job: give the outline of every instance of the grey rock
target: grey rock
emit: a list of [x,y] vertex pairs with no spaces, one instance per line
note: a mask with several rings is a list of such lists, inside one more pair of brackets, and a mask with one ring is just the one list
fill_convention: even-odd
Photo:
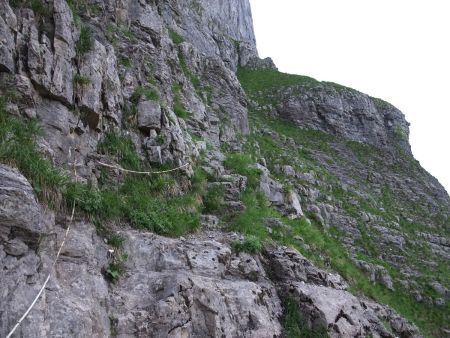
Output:
[[161,126],[161,108],[158,102],[150,101],[140,101],[137,108],[138,112],[138,127],[143,131],[148,133],[151,129],[160,130]]
[[[114,289],[109,305],[111,310],[109,314],[116,322],[116,328],[118,336],[127,337],[138,335],[145,335],[155,337],[207,336],[218,337],[278,337],[281,333],[281,327],[277,318],[281,313],[280,301],[275,297],[276,291],[268,281],[260,263],[252,257],[246,254],[233,256],[229,247],[215,240],[208,240],[201,235],[181,241],[128,231],[125,235],[127,245],[126,249],[130,258],[127,262],[127,268],[131,271]],[[232,276],[224,278],[226,272]]]
[[[315,267],[306,259],[295,250],[279,246],[266,249],[264,253],[265,261],[274,278],[280,293],[298,304],[298,308],[310,329],[314,331],[326,330],[330,337],[342,337],[340,338],[363,336],[388,337],[396,337],[391,331],[403,337],[419,337],[418,331],[416,327],[402,318],[391,309],[362,298],[357,298],[347,291],[348,285],[339,275],[329,273]],[[389,322],[389,331],[385,326]]]
[[365,222],[370,222],[371,220],[371,218],[369,214],[365,212],[362,212],[361,215],[361,219]]
[[149,161],[154,163],[158,163],[162,164],[163,163],[163,159],[162,155],[161,146],[150,146],[148,147],[147,148],[147,153]]
[[283,188],[282,184],[279,183],[268,176],[268,175],[265,174],[261,176],[260,181],[260,189],[271,203],[279,206],[283,204],[284,203]]
[[358,260],[354,260],[355,265],[361,269],[368,275],[370,280],[379,282],[385,286],[389,289],[394,290],[393,281],[387,270],[382,266],[369,263],[364,261]]
[[242,211],[246,209],[245,205],[240,201],[227,201],[223,204],[225,204],[226,208],[232,212],[238,212]]
[[28,249],[28,247],[24,242],[17,238],[13,238],[15,239],[10,240],[5,243],[5,247],[4,249],[5,253],[6,253],[12,256],[21,256],[27,253]]
[[[204,152],[203,166],[212,180],[226,188],[226,208],[240,213],[245,207],[238,197],[246,188],[246,178],[224,168],[225,155],[219,150],[222,144],[237,152],[244,150],[245,135],[249,133],[248,108],[275,118],[280,115],[300,126],[318,129],[338,136],[331,144],[332,156],[264,126],[255,132],[270,137],[280,146],[280,155],[287,158],[287,147],[304,151],[316,163],[311,167],[307,157],[293,158],[289,166],[278,167],[267,158],[256,166],[262,173],[261,188],[280,212],[289,217],[302,217],[302,206],[317,206],[312,211],[319,223],[340,231],[340,239],[351,257],[370,254],[359,244],[362,239],[375,243],[380,258],[400,271],[399,277],[408,281],[408,289],[420,302],[435,303],[414,280],[423,274],[410,260],[411,248],[431,248],[431,254],[421,264],[436,268],[439,259],[450,257],[450,241],[441,231],[450,217],[448,195],[439,183],[409,157],[408,125],[401,113],[392,106],[352,90],[325,83],[312,86],[292,86],[270,92],[271,104],[256,104],[255,99],[246,96],[235,74],[238,64],[260,69],[275,69],[272,60],[258,60],[248,0],[218,1],[93,1],[81,16],[81,25],[90,27],[94,44],[90,53],[76,56],[75,47],[81,33],[65,0],[44,1],[49,10],[43,18],[25,5],[13,11],[7,1],[0,1],[0,95],[6,95],[11,87],[15,92],[6,104],[13,115],[37,119],[44,132],[38,141],[39,150],[58,168],[76,168],[78,182],[96,184],[99,176],[98,159],[112,163],[108,155],[97,153],[97,145],[106,132],[116,132],[132,141],[139,156],[153,163],[194,164]],[[295,254],[262,257],[246,254],[232,255],[229,242],[243,237],[214,231],[180,239],[166,239],[122,229],[130,253],[124,276],[114,285],[107,285],[101,273],[108,267],[108,248],[89,222],[76,221],[45,293],[21,328],[20,336],[66,336],[109,337],[116,331],[123,336],[187,336],[269,337],[281,335],[280,319],[281,307],[277,294],[289,294],[290,286],[303,281],[305,285],[343,288],[341,276],[320,269]],[[13,169],[0,167],[0,278],[3,287],[0,296],[0,336],[5,335],[45,279],[66,225],[64,211],[55,220],[53,213],[38,205],[28,182]],[[405,321],[383,306],[371,307],[364,299],[356,298],[368,306],[367,315],[342,307],[353,320],[349,325],[341,316],[329,331],[389,336],[380,327],[380,319],[368,319],[375,312],[390,323],[395,335],[406,336],[413,331]],[[388,207],[376,202],[374,214],[360,215],[368,222],[362,225],[354,214],[348,216],[343,203],[334,195],[326,174],[332,174],[344,192],[353,195],[348,201],[355,209],[363,201],[378,201],[387,187],[403,205],[390,220],[383,219]],[[130,96],[138,86],[158,89],[161,111],[154,114],[137,114]],[[340,141],[340,137],[375,145],[374,155],[367,161]],[[370,265],[367,274],[390,288],[394,282],[386,270]],[[401,231],[404,222],[427,225],[427,229],[407,234]],[[176,117],[173,106],[176,94],[190,117]],[[434,274],[429,280],[439,280],[443,285],[434,287],[444,302],[448,286]],[[320,304],[301,305],[314,319],[316,308],[333,312]],[[346,294],[338,294],[334,305],[351,304],[355,301]],[[287,182],[279,182],[269,175],[268,166],[285,175]],[[218,220],[212,216],[202,216],[204,227],[216,228]],[[266,274],[267,265],[285,276],[271,281]],[[178,44],[170,40],[169,27],[186,40]],[[301,241],[302,248],[316,255],[317,247]],[[74,83],[74,73],[89,78],[88,83]],[[254,143],[254,158],[261,158],[264,150]],[[189,177],[194,173],[190,164],[180,174]],[[279,225],[284,233],[294,233],[290,227]],[[263,224],[274,233],[277,224]],[[405,157],[395,155],[398,149],[406,150]],[[412,212],[408,206],[416,206],[423,214]],[[217,255],[216,243],[226,253]],[[202,141],[192,140],[192,134],[202,137]],[[268,262],[265,268],[261,268],[260,259]],[[131,256],[142,251],[142,259]],[[363,327],[367,318],[371,328]],[[315,295],[312,302],[323,301]],[[217,312],[225,313],[223,320]],[[285,188],[293,187],[292,194]]]
[[303,127],[309,127],[348,138],[352,140],[371,144],[383,148],[391,147],[391,144],[397,144],[410,153],[410,148],[408,143],[409,125],[400,111],[390,104],[373,99],[366,95],[351,89],[338,87],[325,83],[318,83],[311,87],[304,86],[292,87],[284,90],[281,94],[281,100],[277,107],[278,114]]
[[[389,337],[380,322],[381,318],[387,320],[398,334],[407,337],[416,336],[416,329],[390,310],[374,303],[359,300],[347,292],[348,285],[340,276],[317,268],[295,250],[280,246],[267,248],[262,259],[245,253],[233,254],[229,244],[235,237],[218,232],[200,233],[185,238],[171,239],[132,230],[123,230],[119,233],[125,240],[124,250],[128,257],[125,263],[125,272],[118,282],[108,287],[100,272],[108,263],[108,248],[102,239],[98,237],[92,224],[77,221],[73,226],[55,269],[54,276],[46,291],[46,296],[20,328],[19,334],[39,336],[66,336],[73,332],[80,332],[77,336],[108,337],[114,334],[122,337],[143,336],[166,337],[194,336],[233,337],[281,337],[282,330],[279,320],[283,312],[277,293],[290,294],[313,327],[324,324],[331,336],[344,337],[349,333],[378,334]],[[35,295],[44,277],[37,270],[41,264],[44,271],[52,271],[51,260],[66,231],[53,220],[46,231],[45,241],[39,243],[39,254],[25,249],[26,244],[17,237],[0,245],[0,257],[3,268],[0,273],[6,292],[1,295],[0,309],[2,314],[0,333],[6,332],[31,296]],[[17,191],[10,196],[22,196],[23,191],[31,193],[31,187],[21,175],[5,166],[0,173],[2,191]],[[36,204],[34,199],[20,197],[24,210],[31,211]],[[22,218],[20,209],[15,208],[13,218]],[[18,254],[17,248],[22,248],[20,261],[9,253]],[[270,270],[273,281],[268,278],[266,267]],[[57,236],[47,236],[51,230]]]
[[[176,1],[171,1],[161,4],[159,10],[164,12],[163,18],[166,23],[173,28],[189,42],[208,56],[217,56],[221,58],[227,66],[235,70],[238,64],[245,65],[252,57],[257,56],[256,45],[256,40],[254,35],[250,4],[248,0],[232,0],[226,3],[216,0],[211,1],[203,0],[198,0],[190,6],[185,6]],[[210,22],[214,22],[214,26],[209,25]]]
[[450,290],[438,282],[434,282],[430,283],[431,287],[439,294],[447,299],[450,299]]
[[88,83],[81,85],[77,87],[77,94],[80,108],[86,111],[88,115],[87,117],[89,126],[93,129],[97,128],[99,126],[101,117],[101,111],[103,110],[102,93],[103,74],[105,62],[107,55],[105,46],[96,40],[94,40],[93,47],[82,59],[80,69],[80,75],[88,79]]
[[297,174],[296,173],[292,166],[288,165],[285,165],[281,167],[281,170],[286,176],[293,177]]
[[[35,200],[29,183],[17,171],[1,165],[0,174],[1,207],[0,212],[1,235],[0,240],[0,279],[2,283],[2,292],[0,296],[0,335],[5,336],[24,312],[39,290],[50,272],[51,274],[50,282],[30,314],[16,331],[16,335],[37,337],[60,336],[69,336],[76,332],[76,337],[104,337],[110,335],[108,315],[104,306],[108,291],[108,287],[100,271],[107,261],[107,249],[102,241],[95,234],[95,227],[88,223],[74,223],[54,271],[52,264],[56,251],[63,239],[66,230],[59,224],[55,224],[55,218],[46,216],[44,211]],[[10,230],[9,239],[3,237],[5,227]]]
[[445,301],[441,298],[436,298],[434,302],[437,306],[441,306],[445,305]]
[[300,199],[298,195],[295,191],[290,191],[285,194],[285,204],[286,212],[291,219],[294,219],[299,218],[304,216],[301,206],[300,201]]
[[[3,203],[0,203],[0,231],[1,237],[4,241],[13,233],[18,234],[20,239],[31,244],[36,245],[40,234],[45,233],[46,229],[45,219],[42,215],[42,209],[35,199],[33,189],[27,180],[16,170],[0,164],[0,199]],[[17,242],[15,246],[22,247]]]
[[55,36],[53,42],[53,50],[54,56],[53,60],[52,73],[53,73],[51,91],[52,94],[62,98],[69,103],[72,103],[73,91],[73,71],[72,60],[75,56],[74,31],[74,24],[72,12],[69,6],[65,0],[57,0],[53,2],[55,29]]
[[278,70],[272,59],[270,57],[264,58],[266,59],[261,59],[257,57],[253,57],[247,62],[246,66],[247,66],[254,69],[265,69]]
[[389,322],[391,330],[403,337],[419,337],[417,329],[412,325],[399,317],[390,310],[369,301],[361,300],[352,295],[348,291],[338,290],[322,286],[312,285],[297,282],[290,284],[290,297],[292,297],[298,302],[300,311],[303,313],[310,329],[315,330],[326,329],[331,337],[339,337],[339,338],[360,336],[395,337],[385,326],[384,321]]
[[14,60],[15,54],[15,43],[13,34],[15,29],[16,21],[16,17],[14,13],[9,6],[0,5],[0,38],[1,36],[0,45],[0,71],[3,71],[11,73],[15,72],[15,64]]
[[347,283],[337,274],[333,274],[317,268],[297,251],[286,247],[276,246],[265,250],[264,255],[268,260],[269,268],[276,280],[288,283],[291,281],[296,281],[311,284],[329,286],[341,290],[346,290],[348,287]]
[[214,229],[218,227],[219,223],[219,219],[217,216],[213,215],[201,215],[201,223],[204,228],[210,229]]

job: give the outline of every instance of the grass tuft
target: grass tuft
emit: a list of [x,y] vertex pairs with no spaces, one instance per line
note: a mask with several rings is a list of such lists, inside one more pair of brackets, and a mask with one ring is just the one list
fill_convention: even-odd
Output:
[[191,114],[185,108],[181,100],[180,92],[181,90],[179,85],[173,83],[172,87],[172,91],[174,95],[173,104],[173,110],[175,114],[179,117],[184,119],[189,118]]
[[141,86],[137,86],[139,87],[136,87],[129,100],[135,104],[137,104],[138,103],[140,98],[143,97],[147,100],[154,101],[158,101],[160,98],[159,93],[155,90],[151,88]]
[[73,81],[75,85],[79,86],[83,86],[91,83],[91,80],[87,77],[83,75],[79,74],[75,74],[73,78]]
[[180,36],[177,32],[172,29],[169,28],[168,30],[169,36],[173,43],[177,45],[180,44],[184,42],[184,38]]
[[282,323],[284,331],[284,338],[297,338],[301,337],[308,338],[324,338],[329,337],[325,329],[319,330],[311,330],[308,326],[301,313],[298,306],[295,301],[289,298],[285,297],[282,299],[283,303],[283,316]]
[[40,201],[55,207],[59,206],[62,197],[61,192],[62,188],[68,183],[68,177],[52,166],[50,162],[41,155],[37,147],[37,140],[43,134],[36,120],[25,120],[19,117],[9,114],[6,110],[6,103],[4,99],[0,97],[0,162],[9,165],[17,167],[21,173],[27,177],[31,183]]
[[78,56],[82,56],[89,52],[93,49],[93,41],[92,32],[90,28],[88,26],[82,25],[80,29],[80,35],[75,47]]
[[262,245],[259,239],[255,236],[247,236],[244,240],[238,241],[233,242],[232,245],[233,249],[238,252],[241,252],[256,253],[260,252],[262,248]]

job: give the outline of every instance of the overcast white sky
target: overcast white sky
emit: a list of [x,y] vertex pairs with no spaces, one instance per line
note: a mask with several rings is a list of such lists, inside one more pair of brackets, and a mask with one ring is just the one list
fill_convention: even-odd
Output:
[[251,0],[258,49],[261,57],[272,57],[280,71],[310,76],[322,81],[331,81],[357,89],[370,95],[381,98],[393,104],[403,112],[411,125],[410,143],[416,159],[450,191],[450,4],[447,0],[278,0]]

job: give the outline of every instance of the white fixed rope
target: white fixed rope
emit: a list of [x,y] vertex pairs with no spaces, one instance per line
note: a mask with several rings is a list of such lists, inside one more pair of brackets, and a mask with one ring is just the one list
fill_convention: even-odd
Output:
[[49,281],[52,272],[56,264],[69,233],[71,225],[73,221],[75,209],[75,201],[74,201],[70,220],[69,221],[65,234],[64,238],[60,246],[49,273],[44,283],[35,298],[26,311],[6,337],[6,338],[10,338],[14,333],[21,323],[28,315],[40,297]]
[[160,174],[167,173],[179,170],[189,165],[189,163],[185,163],[185,164],[176,168],[162,171],[156,171],[152,172],[146,171],[137,171],[125,169],[119,166],[107,164],[99,161],[98,164],[100,164],[102,166],[107,167],[112,169],[116,169],[124,172],[138,174],[143,174],[147,175]]
[[[48,274],[46,279],[43,284],[38,293],[26,311],[18,321],[6,337],[6,338],[10,338],[14,333],[23,321],[28,315],[39,299],[41,295],[45,289],[50,279],[51,274],[55,267],[58,259],[61,253],[63,247],[69,234],[72,222],[74,217],[76,204],[74,201],[70,219],[66,230],[64,238],[60,246],[49,273]],[[97,162],[102,166],[118,170],[129,173],[150,175],[167,173],[176,171],[188,166],[190,164],[185,162],[185,164],[176,168],[162,171],[147,172],[137,171],[125,169],[119,166],[112,165],[101,162]],[[76,171],[75,176],[76,178]]]

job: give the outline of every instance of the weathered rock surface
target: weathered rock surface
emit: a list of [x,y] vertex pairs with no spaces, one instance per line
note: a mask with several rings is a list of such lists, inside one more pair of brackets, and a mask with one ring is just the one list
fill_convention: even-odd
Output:
[[[367,274],[369,279],[390,289],[406,293],[420,303],[445,305],[445,299],[437,292],[429,291],[429,285],[435,281],[441,282],[448,289],[450,281],[439,268],[446,265],[449,258],[448,229],[450,218],[450,198],[441,184],[421,167],[411,154],[408,142],[408,125],[402,113],[388,103],[368,96],[352,89],[331,83],[319,82],[309,78],[269,71],[249,65],[243,72],[242,82],[250,99],[249,112],[259,123],[256,133],[263,140],[255,150],[255,158],[265,158],[265,167],[277,177],[262,183],[267,197],[275,201],[282,186],[288,186],[299,195],[302,208],[307,216],[345,246],[354,264]],[[259,87],[247,80],[252,72],[258,78],[286,80],[286,84],[272,86],[269,81]],[[274,118],[282,118],[278,125],[272,128]],[[407,288],[400,287],[405,281],[411,281]],[[294,124],[301,128],[297,132],[289,125]]]
[[281,305],[275,289],[266,276],[261,264],[257,259],[245,254],[237,255],[233,254],[228,245],[217,241],[221,237],[211,233],[210,237],[199,235],[186,240],[172,240],[153,235],[146,235],[136,232],[125,233],[129,258],[127,262],[127,274],[113,289],[109,305],[111,309],[110,315],[113,319],[118,337],[146,336],[157,337],[271,337],[280,336],[281,328],[278,319],[281,314]]
[[402,337],[419,337],[417,328],[403,319],[390,309],[368,300],[357,298],[347,291],[348,285],[339,275],[329,273],[317,268],[296,251],[285,247],[274,247],[266,250],[265,254],[271,275],[277,283],[280,294],[294,300],[298,305],[310,329],[317,331],[325,329],[331,337],[340,337],[338,338],[367,336],[378,337],[395,337],[397,334]]
[[[5,0],[0,0],[0,94],[13,114],[37,119],[44,133],[38,141],[39,150],[56,165],[71,174],[75,168],[78,181],[96,186],[100,170],[98,159],[108,157],[97,152],[97,144],[111,131],[127,137],[135,145],[137,154],[151,164],[188,165],[181,174],[192,176],[192,164],[203,155],[201,165],[212,181],[207,187],[223,186],[226,212],[243,212],[247,206],[239,199],[248,186],[246,177],[224,168],[225,156],[220,147],[243,152],[243,137],[251,132],[247,109],[254,109],[234,73],[239,65],[255,69],[276,70],[272,59],[258,59],[248,0],[137,1],[81,1],[71,9],[66,0],[42,1],[34,12],[26,2],[17,9]],[[90,221],[76,219],[56,267],[51,266],[69,222],[66,213],[53,213],[37,203],[31,184],[16,170],[0,164],[0,336],[6,336],[36,294],[49,273],[53,274],[40,300],[19,328],[17,337],[281,337],[284,297],[293,298],[310,328],[325,328],[332,337],[375,336],[417,337],[417,329],[387,307],[352,295],[346,282],[340,275],[318,268],[292,248],[275,246],[266,249],[263,256],[233,252],[231,243],[242,236],[221,232],[221,219],[215,215],[201,215],[202,225],[209,230],[174,240],[130,229],[125,225],[112,229],[126,239],[123,251],[112,249]],[[333,157],[322,149],[315,151],[267,127],[254,130],[259,135],[268,136],[279,148],[278,155],[284,162],[257,155],[260,175],[259,189],[279,212],[292,219],[307,216],[321,225],[325,233],[337,229],[354,263],[374,281],[396,290],[402,284],[419,301],[445,308],[449,295],[448,279],[426,280],[426,286],[438,296],[429,297],[415,280],[424,277],[417,265],[437,269],[447,264],[450,254],[447,232],[450,199],[440,184],[412,160],[398,159],[394,149],[399,148],[410,154],[407,122],[397,108],[358,92],[323,82],[312,87],[299,85],[272,91],[266,98],[276,97],[276,102],[255,108],[288,119],[299,126],[316,129],[378,148],[376,160],[364,160],[338,142],[332,144]],[[389,191],[403,206],[383,219],[384,203],[378,203],[369,210],[348,214],[344,207],[364,205],[376,199],[390,201]],[[380,265],[361,261],[358,257],[370,254],[366,241],[376,241],[377,258],[400,270],[396,278]],[[122,276],[115,284],[105,281],[109,265],[124,254],[128,255]],[[293,229],[279,218],[266,218],[263,225],[269,234]],[[338,192],[353,193],[351,200],[336,201],[332,184],[325,179],[331,172],[339,186]],[[314,251],[314,243],[306,243],[301,236],[294,236],[304,250]],[[411,247],[428,255],[411,261]],[[296,157],[286,152],[287,147],[295,147]],[[411,212],[411,208],[424,211],[421,216]],[[401,231],[405,221],[412,231]],[[416,223],[428,226],[416,229]]]
[[160,105],[156,102],[152,101],[140,101],[138,105],[138,126],[141,130],[145,131],[150,132],[151,129],[159,130],[161,127],[161,118],[162,114]]
[[280,92],[280,102],[276,107],[277,112],[281,117],[286,118],[300,126],[314,128],[352,140],[371,144],[381,148],[391,148],[398,144],[409,153],[410,147],[408,142],[409,132],[409,125],[400,111],[393,106],[380,100],[372,98],[365,94],[344,87],[340,88],[326,83],[320,83],[311,88],[299,86],[285,89]]
[[[50,282],[31,313],[18,329],[18,336],[133,337],[140,336],[163,337],[281,337],[282,304],[278,295],[288,293],[298,298],[300,309],[310,316],[319,316],[311,320],[312,325],[323,324],[330,329],[330,334],[354,332],[375,333],[380,331],[378,318],[401,321],[401,329],[395,330],[405,337],[413,337],[416,331],[412,326],[384,307],[370,302],[363,312],[356,298],[346,291],[347,285],[340,276],[318,269],[296,251],[285,247],[269,248],[263,258],[245,253],[234,253],[229,246],[235,235],[215,231],[191,235],[187,238],[172,239],[133,230],[122,230],[118,232],[125,240],[124,251],[127,255],[123,275],[117,283],[108,285],[102,274],[111,258],[107,244],[97,235],[93,224],[79,221],[74,222],[58,262],[53,270],[52,262],[64,236],[68,220],[47,217],[45,230],[39,223],[28,223],[30,233],[40,233],[41,241],[32,245],[18,231],[0,239],[0,256],[2,288],[0,307],[1,319],[0,334],[5,335],[26,308],[50,272]],[[16,229],[24,226],[23,220],[43,218],[44,211],[40,209],[32,195],[29,183],[15,170],[2,165],[0,173],[0,192],[8,201],[2,208],[1,228]],[[333,325],[329,324],[337,316],[344,318]],[[303,305],[305,297],[312,301]]]
[[188,5],[174,1],[169,1],[162,4],[160,10],[164,12],[163,19],[169,26],[174,27],[177,32],[198,49],[202,51],[209,56],[218,56],[230,67],[235,69],[238,64],[243,65],[247,64],[248,60],[257,55],[256,46],[256,40],[254,35],[250,4],[248,0],[233,0],[225,2],[217,0],[210,1],[206,0],[193,1]]
[[338,338],[367,336],[378,337],[419,337],[418,331],[416,327],[406,322],[391,310],[367,300],[363,300],[359,299],[348,292],[325,287],[294,282],[290,284],[289,297],[293,297],[298,304],[303,314],[307,319],[307,324],[313,330],[327,329],[329,336]]
[[[160,3],[143,3],[133,0],[115,4],[104,2],[93,5],[97,11],[85,10],[74,15],[65,0],[59,0],[43,5],[47,12],[46,16],[38,15],[28,8],[13,9],[6,1],[2,1],[0,28],[2,36],[0,60],[3,82],[2,91],[6,96],[10,88],[18,87],[20,108],[27,116],[37,115],[43,123],[47,151],[54,162],[63,165],[73,161],[69,156],[75,147],[79,166],[89,166],[90,170],[79,172],[83,179],[88,180],[93,168],[89,154],[95,151],[96,144],[103,136],[102,132],[127,126],[140,128],[141,132],[135,135],[136,144],[143,152],[148,150],[152,162],[177,164],[187,162],[199,155],[187,131],[201,132],[209,143],[218,145],[220,141],[234,141],[238,133],[249,132],[245,95],[233,71],[239,63],[245,64],[246,60],[257,55],[248,0],[229,3],[195,1],[191,3],[168,2]],[[162,108],[159,116],[157,107],[149,107],[150,102],[143,97],[137,108],[132,94],[149,86],[158,89],[160,98],[156,101]],[[191,115],[188,123],[174,114],[176,103]],[[176,31],[187,40],[182,43],[170,41],[169,29]],[[152,139],[164,140],[163,144],[149,144],[147,137],[152,129],[158,133]],[[193,78],[199,81],[196,89],[193,84]],[[84,43],[84,49],[79,50],[78,43]],[[179,88],[177,95],[172,88]],[[83,10],[90,6],[80,5]]]
[[95,228],[91,223],[78,222],[74,223],[69,237],[61,253],[60,259],[54,270],[52,262],[64,236],[67,219],[56,222],[53,215],[39,206],[35,200],[31,186],[24,177],[16,171],[4,166],[0,166],[0,192],[2,199],[0,215],[0,265],[1,294],[0,309],[0,335],[6,336],[31,303],[46,279],[48,273],[52,273],[52,277],[42,296],[30,314],[23,322],[16,336],[32,337],[64,336],[73,335],[77,337],[104,337],[110,335],[109,324],[105,303],[108,293],[107,283],[101,273],[101,268],[107,263],[107,249],[102,240],[95,235]]
[[40,235],[46,232],[46,225],[42,215],[42,209],[35,199],[34,192],[31,186],[28,182],[18,171],[4,165],[0,165],[0,197],[1,201],[0,208],[0,225],[1,237],[4,242],[14,238],[26,241],[27,243],[36,245]]

